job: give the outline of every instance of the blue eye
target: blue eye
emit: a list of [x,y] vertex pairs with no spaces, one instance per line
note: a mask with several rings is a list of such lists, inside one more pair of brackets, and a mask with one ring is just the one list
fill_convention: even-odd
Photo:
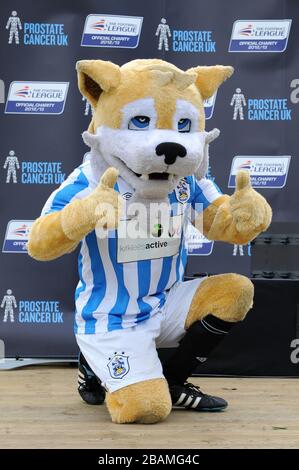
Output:
[[133,130],[146,130],[149,128],[150,118],[146,116],[134,116],[130,121],[128,127],[128,129]]
[[178,121],[178,131],[181,132],[190,132],[191,128],[191,120],[187,118],[183,118]]

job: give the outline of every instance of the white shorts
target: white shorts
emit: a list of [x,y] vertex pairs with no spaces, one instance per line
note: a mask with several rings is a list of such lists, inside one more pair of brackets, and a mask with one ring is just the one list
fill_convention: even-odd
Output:
[[176,347],[185,333],[184,326],[191,302],[196,290],[204,278],[200,278],[175,284],[170,290],[167,295],[166,301],[162,308],[147,320],[133,327],[89,335],[81,334],[76,336],[79,347],[93,371],[100,379],[106,390],[112,392],[131,384],[146,380],[159,378],[163,377],[162,366],[158,357],[157,348],[165,348]]

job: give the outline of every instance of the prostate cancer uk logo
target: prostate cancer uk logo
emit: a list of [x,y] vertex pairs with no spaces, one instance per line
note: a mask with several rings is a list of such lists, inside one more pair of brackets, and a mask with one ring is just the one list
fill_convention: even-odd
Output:
[[202,30],[181,30],[173,29],[167,24],[167,20],[165,18],[161,18],[160,22],[157,27],[155,34],[158,38],[158,50],[160,51],[164,50],[167,51],[171,50],[174,52],[189,52],[196,53],[200,52],[208,53],[212,53],[216,52],[216,43],[214,40],[212,31]]
[[68,46],[68,35],[64,31],[64,24],[58,23],[38,23],[22,22],[16,11],[12,11],[10,16],[7,21],[6,28],[9,31],[8,44],[13,44],[20,45],[20,34],[23,34],[23,39],[21,36],[21,40],[26,47],[27,45],[34,46]]
[[65,179],[65,173],[62,172],[62,162],[36,161],[20,161],[14,150],[10,150],[6,156],[3,168],[6,173],[6,184],[12,183],[14,184],[18,183],[25,184],[61,184]]
[[282,20],[238,20],[234,22],[228,51],[231,52],[284,52],[286,49],[292,21],[291,19],[284,19]]
[[91,14],[86,17],[81,43],[81,46],[92,47],[129,48],[137,48],[139,43],[143,19],[144,17],[108,15]]
[[5,114],[33,114],[58,115],[63,113],[68,90],[69,82],[19,82],[15,81],[10,84],[5,110]]
[[4,240],[2,251],[4,253],[27,253],[27,246],[29,231],[34,221],[30,220],[10,220],[8,223]]
[[242,91],[242,89],[238,87],[232,97],[230,104],[233,108],[233,120],[244,120],[245,116],[249,120],[265,120],[263,121],[281,120],[285,121],[292,120],[292,109],[289,109],[288,104],[288,100],[285,98],[266,98],[246,97]]
[[252,187],[257,188],[276,188],[280,189],[284,187],[286,183],[288,172],[291,156],[235,156],[232,162],[228,185],[228,187],[234,188],[235,184],[236,174],[238,170],[243,169],[248,170],[250,173]]
[[16,321],[19,323],[64,323],[63,314],[60,307],[60,301],[54,300],[29,300],[25,299],[17,300],[14,294],[14,289],[7,289],[2,298],[0,306],[0,309],[3,309],[3,322],[8,322],[13,323]]

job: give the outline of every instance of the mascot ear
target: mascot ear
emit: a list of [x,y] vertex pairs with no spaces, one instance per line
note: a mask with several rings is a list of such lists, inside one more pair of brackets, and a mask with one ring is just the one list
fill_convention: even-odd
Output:
[[83,96],[85,96],[92,106],[95,107],[102,91],[108,92],[107,91],[118,86],[120,82],[121,74],[119,66],[109,61],[95,60],[82,60],[77,62],[76,67],[78,74],[78,87]]
[[188,69],[187,72],[189,73],[191,72],[196,74],[197,76],[195,83],[196,86],[200,92],[203,100],[211,97],[222,83],[233,74],[234,70],[232,66],[225,66],[218,65],[214,66],[200,66]]

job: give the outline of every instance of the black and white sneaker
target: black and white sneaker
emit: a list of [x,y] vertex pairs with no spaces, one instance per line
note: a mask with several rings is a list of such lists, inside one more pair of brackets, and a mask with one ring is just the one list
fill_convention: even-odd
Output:
[[87,403],[91,405],[98,405],[102,404],[105,400],[105,391],[101,384],[101,383],[92,370],[89,366],[82,353],[80,351],[78,361],[78,392],[83,400]]
[[221,411],[225,409],[229,404],[223,399],[219,397],[211,396],[203,393],[200,388],[196,386],[191,383],[186,382],[184,385],[173,385],[169,386],[170,393],[172,400],[173,408],[184,408],[189,410],[200,411]]

